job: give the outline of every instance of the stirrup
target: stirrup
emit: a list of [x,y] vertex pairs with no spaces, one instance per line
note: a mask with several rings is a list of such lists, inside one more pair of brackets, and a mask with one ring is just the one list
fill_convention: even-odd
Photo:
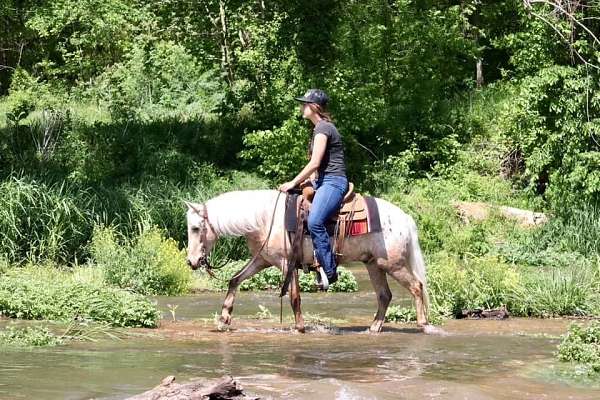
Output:
[[329,281],[325,272],[323,268],[318,268],[317,271],[317,287],[320,289],[318,290],[327,291],[329,287]]

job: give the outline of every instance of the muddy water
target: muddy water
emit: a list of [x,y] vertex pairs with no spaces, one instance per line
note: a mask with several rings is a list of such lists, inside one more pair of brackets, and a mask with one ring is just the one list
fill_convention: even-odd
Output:
[[[559,336],[570,322],[562,320],[450,321],[443,326],[448,336],[426,336],[416,332],[413,325],[387,324],[380,335],[364,334],[375,310],[375,298],[368,285],[361,281],[361,292],[354,294],[312,294],[303,296],[304,311],[309,315],[309,334],[292,334],[288,305],[284,304],[284,324],[279,324],[279,300],[275,293],[242,293],[237,297],[232,331],[226,333],[216,332],[212,318],[219,309],[224,294],[202,294],[186,297],[157,299],[166,319],[158,330],[135,330],[138,335],[119,341],[80,342],[49,349],[25,351],[5,351],[0,353],[0,399],[121,399],[155,386],[163,377],[173,374],[181,381],[195,377],[211,378],[231,374],[239,379],[248,392],[265,398],[306,399],[600,399],[600,382],[574,381],[562,377],[563,366],[552,358]],[[272,313],[272,318],[257,318],[260,304]],[[318,316],[336,318],[333,324],[316,321]],[[401,298],[405,293],[395,288],[396,299]],[[169,321],[174,304],[176,322]]]

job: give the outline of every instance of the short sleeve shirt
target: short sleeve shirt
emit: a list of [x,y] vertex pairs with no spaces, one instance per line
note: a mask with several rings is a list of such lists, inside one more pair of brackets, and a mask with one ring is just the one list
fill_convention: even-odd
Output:
[[319,133],[325,134],[328,138],[325,152],[318,169],[319,178],[325,175],[337,175],[346,176],[346,171],[343,144],[341,136],[333,123],[323,119],[318,121],[313,130],[313,134],[311,138],[309,149],[309,154],[312,155],[313,144],[315,135]]

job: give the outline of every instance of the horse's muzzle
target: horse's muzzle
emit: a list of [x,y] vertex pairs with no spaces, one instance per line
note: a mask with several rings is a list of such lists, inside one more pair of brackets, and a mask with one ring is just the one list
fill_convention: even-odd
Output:
[[189,259],[187,259],[187,264],[190,266],[192,270],[196,270],[201,267],[204,268],[205,268],[209,267],[209,263],[207,257],[200,257],[196,263],[194,263]]

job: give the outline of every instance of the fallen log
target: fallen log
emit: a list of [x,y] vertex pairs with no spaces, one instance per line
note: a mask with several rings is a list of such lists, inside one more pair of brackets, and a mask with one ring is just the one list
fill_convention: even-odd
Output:
[[543,213],[520,209],[512,207],[502,206],[497,206],[481,202],[454,201],[452,204],[457,211],[462,221],[468,223],[472,220],[483,220],[489,217],[489,215],[492,209],[497,209],[499,213],[508,218],[515,219],[523,226],[534,226],[542,224],[548,221],[548,217]]
[[503,306],[497,309],[484,309],[462,310],[461,315],[462,318],[473,319],[505,319],[509,317],[509,314],[505,306]]
[[214,382],[207,382],[202,379],[197,379],[184,384],[175,383],[175,376],[168,376],[162,380],[161,384],[150,390],[126,399],[129,400],[258,400],[258,397],[250,397],[245,394],[241,386],[230,376],[225,376]]

